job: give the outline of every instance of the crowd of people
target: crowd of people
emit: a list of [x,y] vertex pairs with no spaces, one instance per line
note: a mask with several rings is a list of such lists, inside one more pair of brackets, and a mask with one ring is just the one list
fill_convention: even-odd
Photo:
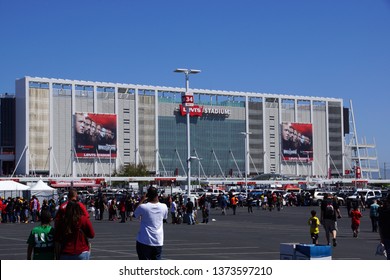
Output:
[[[320,207],[320,217],[317,217],[317,214],[315,210],[311,210],[311,214],[308,220],[308,224],[310,227],[310,234],[313,244],[318,244],[318,240],[321,224],[323,227],[328,246],[329,245],[337,246],[337,236],[338,230],[337,221],[342,218],[339,204],[336,197],[329,194],[324,194],[324,200]],[[371,222],[372,232],[379,232],[380,241],[385,250],[387,259],[390,260],[390,194],[381,201],[374,201],[370,206],[369,215]],[[355,201],[352,205],[351,209],[346,210],[351,222],[352,238],[358,238],[361,221],[363,215],[361,206],[359,202]]]
[[[41,223],[33,228],[28,238],[27,259],[89,259],[91,246],[89,240],[96,235],[91,221],[93,216],[97,221],[107,217],[109,221],[125,223],[140,218],[141,222],[136,247],[139,259],[161,259],[163,240],[163,223],[194,225],[200,223],[210,223],[211,207],[217,208],[212,215],[217,215],[219,209],[221,215],[236,215],[238,207],[248,207],[248,213],[253,213],[253,207],[271,211],[275,209],[280,210],[289,204],[280,193],[268,191],[257,197],[248,196],[245,201],[241,195],[237,195],[233,192],[219,194],[215,204],[211,195],[203,194],[199,199],[187,198],[180,194],[167,196],[159,194],[155,188],[151,187],[145,195],[132,193],[125,195],[118,199],[114,196],[108,197],[100,189],[95,197],[90,198],[77,194],[76,189],[70,189],[66,200],[62,200],[57,203],[52,199],[40,201],[33,195],[30,200],[19,197],[0,199],[1,223]],[[310,236],[313,244],[318,244],[318,238],[322,227],[328,245],[337,246],[338,220],[342,218],[337,197],[326,193],[318,215],[315,210],[311,210],[308,222],[310,229]],[[370,218],[373,232],[379,232],[382,244],[390,253],[390,195],[380,201],[374,201],[367,212]],[[358,238],[363,209],[357,201],[346,211],[351,221],[352,237]],[[106,210],[109,215],[103,215]]]
[[[250,193],[245,197],[242,193],[235,194],[232,192],[224,193],[220,193],[217,198],[218,203],[217,206],[221,208],[222,212],[222,216],[226,214],[226,209],[230,208],[248,206],[248,213],[253,213],[253,207],[260,209],[267,210],[271,211],[275,209],[279,211],[285,207],[292,206],[307,206],[312,205],[312,198],[309,192],[305,193],[296,193],[292,192],[288,193],[269,190],[267,191],[263,191],[259,193],[256,192]],[[233,206],[236,204],[238,206]]]
[[32,223],[37,222],[40,218],[40,213],[43,211],[48,211],[53,219],[56,212],[56,208],[57,204],[54,199],[44,200],[43,199],[42,206],[36,196],[32,196],[31,199],[26,199],[22,197],[7,198],[1,197],[0,202],[1,219],[1,223]]
[[[29,200],[18,197],[14,198],[0,199],[1,223],[40,223],[31,230],[27,240],[28,247],[27,252],[27,259],[34,259],[85,260],[89,260],[91,252],[91,245],[90,240],[96,235],[90,218],[94,216],[96,220],[103,220],[105,211],[108,213],[108,220],[123,223],[137,219],[141,220],[140,229],[137,239],[136,249],[140,259],[160,259],[163,242],[163,223],[168,223],[168,208],[171,213],[171,223],[176,224],[185,222],[193,226],[197,221],[196,209],[200,205],[202,209],[203,222],[208,223],[208,216],[210,205],[207,199],[202,200],[198,205],[198,201],[184,200],[183,195],[171,196],[158,195],[157,190],[151,187],[145,195],[135,194],[128,194],[117,200],[116,196],[108,197],[99,189],[95,197],[87,197],[77,193],[77,189],[70,189],[67,194],[56,203],[54,199],[39,201],[35,195]],[[161,216],[156,214],[161,211]]]

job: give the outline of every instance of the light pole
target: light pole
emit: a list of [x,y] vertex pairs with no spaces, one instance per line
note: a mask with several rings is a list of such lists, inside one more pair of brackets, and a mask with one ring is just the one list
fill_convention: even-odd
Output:
[[200,161],[204,158],[200,158],[195,156],[190,156],[190,160],[198,160],[198,185],[200,188]]
[[386,175],[387,171],[387,164],[389,163],[385,162],[382,164],[384,165],[383,170],[384,168],[383,172],[384,170],[384,179],[387,179],[387,173]]
[[[190,139],[190,115],[188,103],[186,101],[185,105],[186,117],[187,142],[187,175],[188,199],[190,196],[191,176],[191,160]],[[185,96],[189,94],[189,75],[192,74],[196,74],[202,72],[199,70],[177,68],[179,69],[174,70],[174,72],[179,73],[184,73],[185,75],[185,88],[186,88],[185,92]]]
[[48,149],[48,157],[49,165],[48,163],[49,167],[48,165],[49,171],[49,176],[50,178],[52,174],[51,173],[51,155],[52,147],[51,145]]
[[310,154],[314,153],[311,151],[302,151],[303,154],[306,154],[307,158],[308,172],[308,181],[309,181],[311,177],[311,173],[313,172],[311,172],[310,159]]
[[109,170],[110,168],[109,173],[109,186],[111,189],[111,180],[112,164],[112,153],[111,148],[112,148],[110,145],[109,154],[109,161],[110,159],[109,164]]
[[250,132],[241,132],[245,137],[245,169],[245,183],[246,195],[248,198],[248,191],[247,180],[248,168],[247,163],[248,151],[249,151],[248,147],[248,143],[249,135],[253,133]]

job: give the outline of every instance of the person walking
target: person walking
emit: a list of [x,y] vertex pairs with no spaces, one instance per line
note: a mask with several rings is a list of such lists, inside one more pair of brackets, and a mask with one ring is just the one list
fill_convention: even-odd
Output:
[[372,232],[376,232],[378,231],[378,227],[379,205],[377,204],[377,200],[374,200],[370,207],[370,217],[372,225]]
[[128,218],[131,222],[132,221],[134,213],[134,200],[130,195],[126,200],[126,221]]
[[55,230],[55,238],[57,254],[57,258],[61,260],[90,260],[90,246],[89,239],[95,237],[95,232],[89,217],[84,212],[78,202],[74,200],[69,200],[65,210],[65,214],[61,223],[57,223]]
[[56,206],[57,206],[55,201],[52,197],[49,201],[49,210],[51,214],[53,220],[55,218],[56,212]]
[[186,212],[188,219],[188,225],[193,225],[195,224],[194,215],[194,204],[189,197],[188,199],[187,197],[187,202],[185,208],[186,206]]
[[35,197],[37,196],[33,195],[31,201],[30,200],[30,205],[31,219],[31,223],[33,223],[37,221],[38,220],[38,216],[40,209],[40,205],[39,200]]
[[332,242],[334,247],[338,246],[337,245],[337,230],[338,232],[337,223],[337,219],[341,217],[339,209],[339,206],[336,200],[333,200],[331,196],[328,193],[324,194],[324,199],[322,203],[321,204],[321,220],[320,220],[324,227],[327,244],[330,245],[330,233],[332,236]]
[[384,246],[387,253],[387,260],[390,260],[390,194],[388,194],[386,198],[383,202],[383,206],[380,207],[378,213],[379,211],[378,221],[379,231],[381,242]]
[[108,200],[107,202],[107,198],[105,194],[103,194],[101,198],[99,200],[99,212],[100,216],[99,219],[102,220],[103,220],[104,215],[104,211],[108,208],[107,206]]
[[84,204],[78,201],[77,189],[71,188],[68,193],[68,199],[61,204],[60,205],[55,218],[55,226],[56,228],[58,224],[62,223],[63,219],[65,215],[67,206],[70,201],[76,202],[80,207],[84,215],[88,217],[89,219],[89,214]]
[[136,249],[139,260],[160,260],[161,258],[163,245],[164,241],[163,220],[168,218],[168,210],[167,205],[159,202],[158,193],[156,187],[150,187],[145,195],[143,195],[139,203],[135,207],[134,216],[141,219],[140,228],[136,240]]
[[268,202],[268,198],[266,194],[262,194],[261,198],[263,199],[261,201],[262,207],[263,210],[267,210]]
[[248,195],[246,199],[247,208],[248,213],[253,213],[253,196],[249,195]]
[[221,208],[221,213],[222,215],[226,215],[227,204],[227,200],[225,196],[223,194],[219,194],[218,199],[219,204]]
[[353,233],[353,237],[356,238],[358,237],[359,230],[360,224],[360,220],[362,216],[361,212],[360,212],[358,207],[356,205],[351,211],[350,216],[351,214],[351,226]]
[[238,199],[233,193],[230,200],[230,204],[231,206],[233,211],[233,215],[236,215],[236,211],[238,203]]
[[109,204],[109,210],[108,208],[109,214],[109,220],[112,221],[116,221],[117,219],[117,201],[115,197],[113,198],[112,198],[110,203]]
[[94,202],[94,207],[95,211],[94,216],[95,216],[95,220],[99,220],[100,218],[100,213],[99,202],[102,198],[97,197],[95,201]]
[[209,199],[210,198],[205,197],[205,200],[202,206],[201,205],[202,209],[202,219],[203,217],[202,223],[206,223],[206,225],[209,221],[209,218],[211,205]]
[[28,246],[27,253],[27,260],[54,260],[55,255],[54,252],[54,228],[50,224],[52,218],[50,211],[41,211],[41,225],[34,227],[31,231],[27,241]]
[[317,216],[316,215],[316,211],[314,210],[311,211],[311,216],[308,221],[308,225],[310,226],[310,233],[312,241],[313,244],[318,245],[318,241],[319,233],[320,222]]
[[172,224],[176,224],[176,219],[177,209],[177,205],[174,199],[173,198],[170,206],[170,210],[171,214]]
[[118,208],[119,210],[120,216],[121,218],[120,223],[125,223],[126,219],[126,199],[124,196],[120,201]]
[[20,197],[16,197],[15,202],[14,209],[14,213],[15,221],[16,223],[20,223],[21,221],[21,216],[22,202],[23,202],[21,198]]

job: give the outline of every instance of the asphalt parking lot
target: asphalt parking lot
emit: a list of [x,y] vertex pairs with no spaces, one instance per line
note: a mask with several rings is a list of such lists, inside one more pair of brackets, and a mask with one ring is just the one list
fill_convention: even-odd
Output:
[[[254,207],[253,213],[247,213],[247,208],[238,208],[237,215],[233,216],[231,210],[223,217],[218,209],[212,209],[210,219],[216,219],[206,224],[189,225],[185,224],[178,225],[169,223],[164,225],[165,243],[163,250],[163,258],[172,260],[280,260],[280,243],[311,243],[307,221],[313,208],[319,213],[319,207],[288,207],[279,212],[259,210]],[[139,221],[129,221],[122,223],[105,220],[97,221],[91,218],[96,234],[92,242],[92,260],[136,260],[135,241],[139,225]],[[337,247],[332,249],[332,260],[383,260],[383,257],[375,256],[375,251],[379,241],[379,234],[371,232],[371,224],[368,210],[364,210],[359,237],[353,238],[350,226],[350,220],[347,216],[346,210],[343,206],[341,210],[343,217],[338,223],[339,230]],[[26,241],[30,231],[35,224],[0,224],[0,260],[25,260],[27,248]],[[327,243],[321,226],[319,241],[321,245]],[[198,210],[199,217],[202,214]]]

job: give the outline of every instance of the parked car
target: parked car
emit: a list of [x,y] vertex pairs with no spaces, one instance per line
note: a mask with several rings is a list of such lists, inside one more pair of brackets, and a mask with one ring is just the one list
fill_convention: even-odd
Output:
[[333,196],[336,195],[339,205],[344,205],[345,203],[345,201],[343,197],[339,196],[334,192],[330,191],[315,191],[313,195],[313,199],[312,201],[314,205],[321,205],[324,199],[324,194],[328,193],[329,194]]
[[352,195],[348,196],[348,199],[351,200],[356,200],[358,195],[359,195],[362,201],[364,201],[366,207],[368,207],[372,204],[374,200],[379,200],[382,198],[382,194],[381,190],[367,189],[359,189]]
[[339,197],[341,197],[346,201],[348,197],[349,196],[350,196],[354,194],[354,191],[352,190],[339,190],[341,191],[337,191],[335,194]]

